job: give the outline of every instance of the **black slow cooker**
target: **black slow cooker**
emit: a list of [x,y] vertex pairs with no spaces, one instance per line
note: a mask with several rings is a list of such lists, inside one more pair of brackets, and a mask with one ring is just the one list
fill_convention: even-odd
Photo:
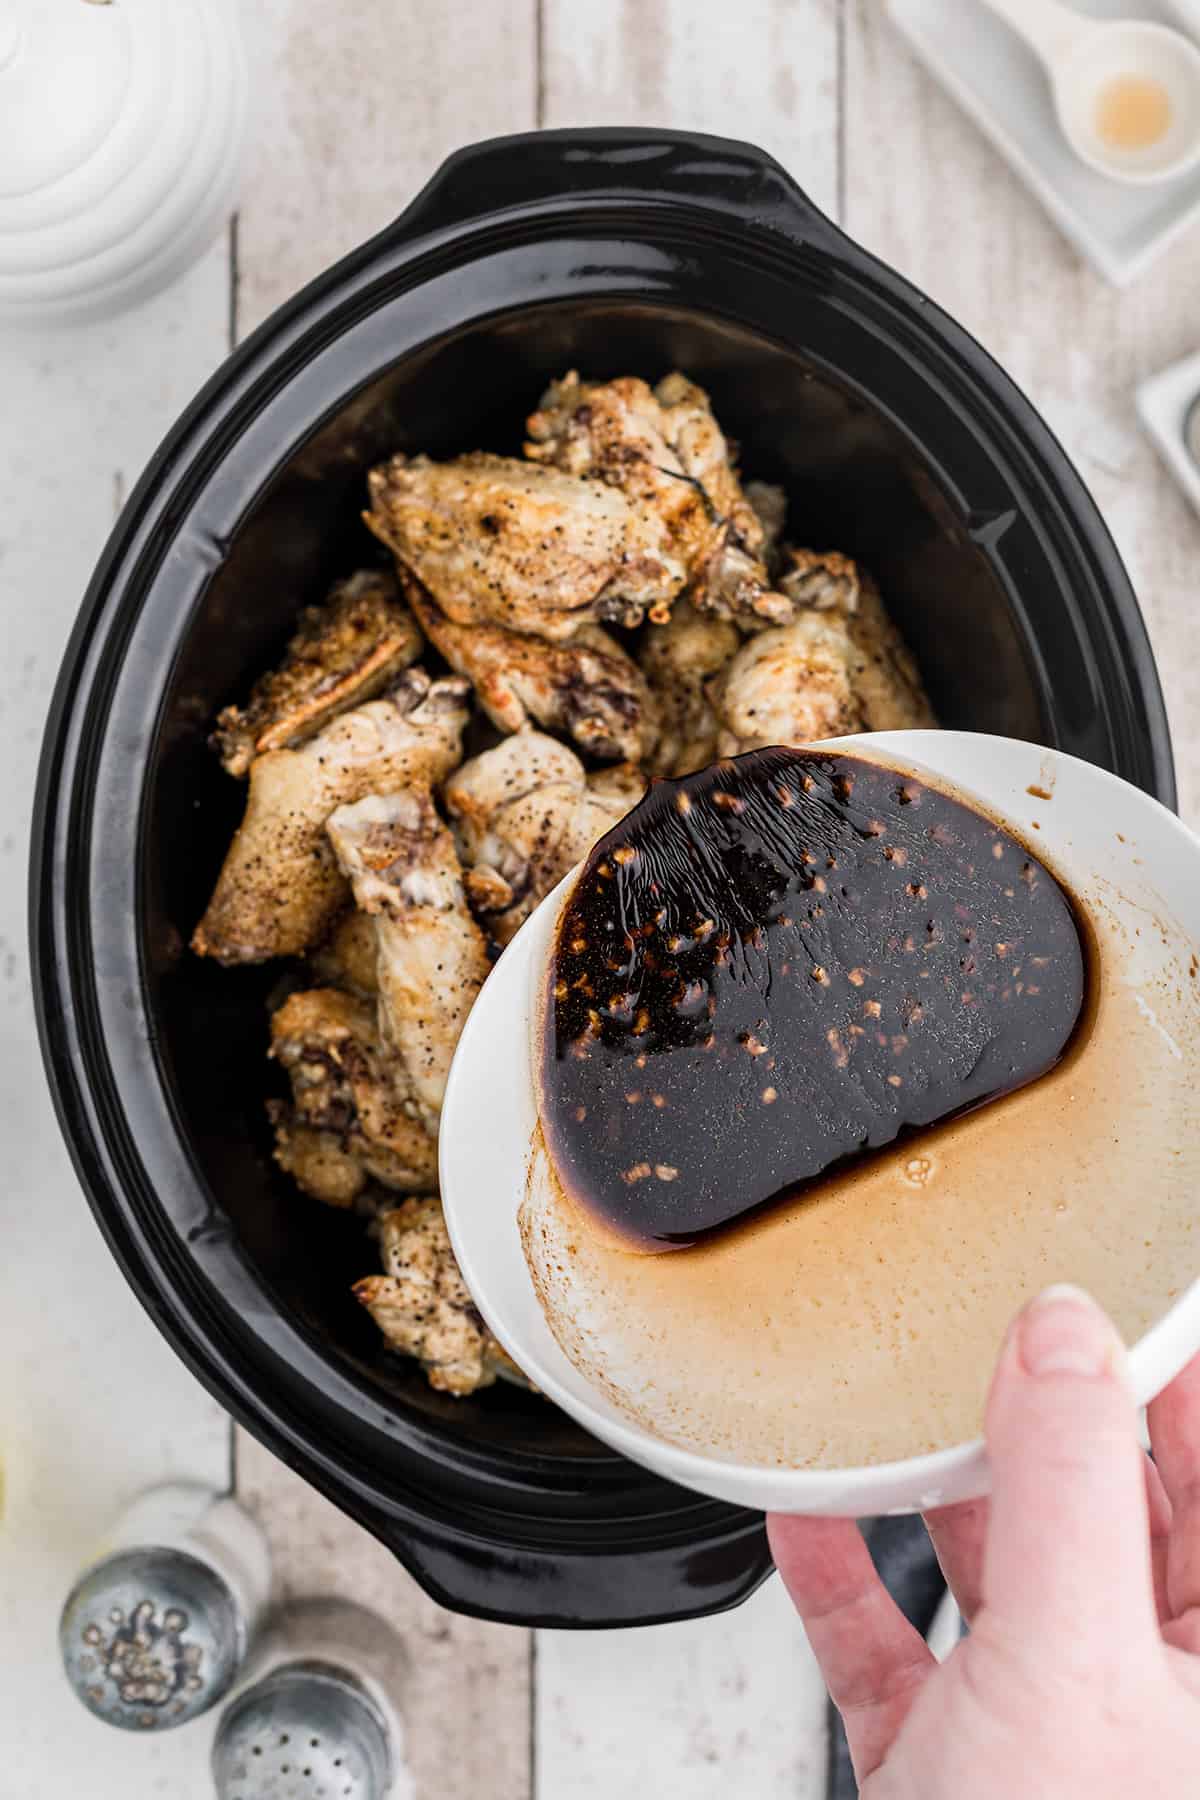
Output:
[[1172,752],[1154,664],[1129,581],[1092,500],[1046,425],[975,341],[904,281],[846,239],[766,155],[746,145],[679,133],[594,129],[504,139],[456,154],[398,221],[283,307],[218,371],[159,449],[123,512],[88,591],[53,701],[41,768],[32,864],[32,931],[42,1045],[62,1125],[98,1221],[137,1294],[194,1372],[243,1424],[392,1549],[444,1605],[499,1620],[566,1626],[635,1624],[711,1613],[747,1598],[771,1568],[760,1517],[671,1487],[602,1448],[540,1399],[502,1385],[466,1402],[435,1395],[412,1366],[388,1355],[347,1289],[370,1261],[358,1224],[300,1198],[272,1164],[264,1114],[267,970],[220,971],[185,950],[243,799],[205,745],[213,715],[278,654],[297,609],[373,552],[359,520],[366,467],[391,451],[518,447],[521,421],[547,379],[575,365],[594,376],[684,369],[707,388],[749,471],[788,487],[794,540],[853,552],[871,567],[920,660],[943,723],[1040,740],[1093,760],[1173,802]]

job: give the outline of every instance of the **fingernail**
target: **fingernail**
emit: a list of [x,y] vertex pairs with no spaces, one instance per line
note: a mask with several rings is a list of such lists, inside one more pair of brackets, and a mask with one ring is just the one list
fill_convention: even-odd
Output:
[[1038,1378],[1066,1373],[1093,1378],[1104,1376],[1114,1367],[1121,1350],[1120,1341],[1106,1315],[1086,1292],[1073,1286],[1061,1284],[1048,1288],[1027,1307],[1018,1324],[1019,1355],[1027,1373]]

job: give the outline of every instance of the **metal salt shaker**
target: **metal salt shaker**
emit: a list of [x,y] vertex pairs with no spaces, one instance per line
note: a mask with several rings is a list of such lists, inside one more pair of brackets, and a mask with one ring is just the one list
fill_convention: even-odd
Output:
[[245,1685],[228,1703],[219,1721],[211,1759],[217,1800],[386,1800],[410,1800],[413,1785],[404,1759],[402,1727],[396,1699],[403,1685],[404,1656],[394,1632],[374,1614],[337,1600],[311,1600],[289,1607],[266,1632]]
[[60,1619],[60,1646],[68,1682],[87,1708],[107,1724],[149,1733],[179,1726],[209,1709],[228,1692],[242,1665],[267,1602],[270,1580],[269,1553],[261,1530],[236,1502],[203,1486],[180,1483],[148,1490],[126,1510],[108,1535],[101,1557],[82,1573],[68,1597]]

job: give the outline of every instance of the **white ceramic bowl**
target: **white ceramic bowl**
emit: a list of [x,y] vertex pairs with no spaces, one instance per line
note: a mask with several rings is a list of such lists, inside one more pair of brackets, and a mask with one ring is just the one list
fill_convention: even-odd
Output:
[[[635,1425],[569,1362],[549,1329],[527,1269],[518,1228],[536,1118],[532,1062],[534,997],[558,912],[573,873],[543,902],[498,962],[466,1024],[450,1073],[440,1133],[442,1197],[454,1250],[474,1298],[491,1329],[540,1389],[595,1437],[668,1479],[732,1503],[770,1510],[860,1516],[919,1510],[979,1495],[989,1484],[981,1440],[904,1461],[846,1469],[789,1469],[732,1462],[681,1448]],[[1160,993],[1164,979],[1175,987],[1200,1028],[1200,982],[1188,973],[1194,946],[1200,946],[1200,842],[1170,812],[1127,783],[1075,758],[1016,741],[965,732],[884,733],[839,741],[836,747],[868,754],[903,771],[940,778],[1033,842],[1084,904],[1102,896],[1107,930],[1124,940],[1116,977],[1145,993]],[[1139,1403],[1147,1402],[1200,1348],[1200,1268],[1180,1270],[1178,1299],[1130,1350],[1131,1377]],[[1178,1121],[1181,1136],[1200,1156],[1200,1106]],[[1200,1045],[1199,1029],[1187,1034],[1188,1046]]]

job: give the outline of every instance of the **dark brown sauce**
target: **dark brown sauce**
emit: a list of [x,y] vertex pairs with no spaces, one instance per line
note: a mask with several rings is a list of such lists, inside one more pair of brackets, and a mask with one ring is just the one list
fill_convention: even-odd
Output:
[[566,1191],[621,1240],[652,1250],[683,1248],[871,1152],[1031,1082],[1059,1062],[1084,1011],[1089,963],[1071,899],[1046,868],[1016,837],[954,796],[861,758],[818,751],[765,750],[656,786],[591,853],[558,924],[544,1032],[541,1109],[548,1152]]

